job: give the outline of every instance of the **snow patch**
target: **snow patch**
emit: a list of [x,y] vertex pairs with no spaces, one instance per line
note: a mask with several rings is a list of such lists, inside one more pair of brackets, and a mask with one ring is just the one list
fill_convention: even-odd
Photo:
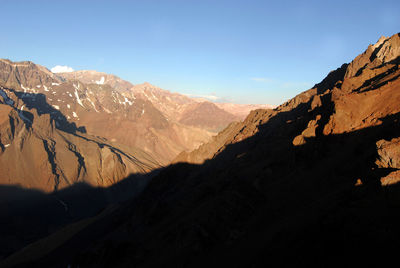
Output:
[[59,110],[60,109],[58,105],[52,105],[55,109]]
[[71,109],[70,108],[70,104],[67,104],[67,108]]
[[78,87],[79,89],[79,83],[77,88],[74,83],[75,90],[74,94],[75,94],[76,99],[79,105],[80,105],[85,108],[85,107],[82,102],[77,91]]
[[89,98],[86,99],[91,103],[94,108],[95,111],[98,112],[99,112],[96,108],[95,103],[94,105],[93,101]]
[[49,91],[47,87],[48,86],[43,85],[44,89],[44,90],[48,92]]
[[24,91],[25,94],[29,89],[24,87],[21,83],[20,85],[21,87]]
[[55,86],[53,85],[59,86],[61,84],[59,83],[54,83],[53,81],[52,85]]
[[10,146],[10,144],[5,144],[4,147],[6,148]]
[[124,98],[124,103],[129,103],[127,104],[131,105],[134,103],[130,101],[125,97]]
[[78,117],[76,113],[77,112],[73,112],[73,117],[77,118]]
[[105,79],[103,75],[99,81],[94,81],[97,83],[95,84],[102,85],[103,85],[105,81]]

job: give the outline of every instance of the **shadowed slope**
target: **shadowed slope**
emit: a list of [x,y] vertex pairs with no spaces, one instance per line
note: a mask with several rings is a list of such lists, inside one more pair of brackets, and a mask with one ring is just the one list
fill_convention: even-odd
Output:
[[[400,240],[398,207],[400,206],[399,189],[396,179],[398,172],[398,138],[400,134],[400,84],[398,62],[377,56],[364,64],[343,65],[314,87],[273,110],[258,110],[251,113],[244,122],[229,127],[218,135],[213,145],[206,145],[201,154],[193,157],[200,165],[181,163],[169,166],[154,177],[142,194],[117,208],[109,215],[92,222],[69,238],[65,243],[55,244],[52,250],[31,263],[20,262],[22,266],[36,265],[41,266],[130,267],[202,267],[206,266],[253,267],[304,265],[318,267],[359,266],[378,261],[383,265],[385,261],[396,258],[397,246]],[[381,56],[380,49],[387,47],[386,51],[396,51],[398,34],[384,41],[387,46],[377,45],[372,54]],[[354,76],[346,77],[349,66],[358,66]],[[188,155],[200,154],[198,150]]]

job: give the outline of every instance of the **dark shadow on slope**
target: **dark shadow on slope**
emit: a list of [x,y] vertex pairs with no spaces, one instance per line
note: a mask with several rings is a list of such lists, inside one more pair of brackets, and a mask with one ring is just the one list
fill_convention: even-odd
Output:
[[[368,262],[368,257],[360,261],[357,254],[366,254],[369,258],[378,259],[385,249],[389,253],[392,245],[400,241],[400,232],[397,228],[400,218],[396,208],[400,206],[400,199],[396,197],[400,192],[397,186],[382,188],[378,180],[392,170],[380,170],[375,166],[376,152],[376,141],[400,136],[400,113],[382,119],[383,124],[349,133],[309,138],[303,146],[293,146],[292,141],[315,115],[315,110],[308,114],[309,103],[303,103],[292,111],[280,113],[258,129],[259,133],[241,142],[230,145],[214,159],[208,161],[201,165],[177,164],[161,170],[138,199],[134,199],[123,205],[111,215],[90,225],[38,263],[44,266],[64,266],[69,264],[93,267],[122,267],[139,265],[145,267],[173,266],[196,267],[212,266],[255,267],[281,263],[283,267],[289,264],[312,264],[316,266],[332,266],[339,263]],[[357,178],[363,182],[362,186],[356,187]],[[381,231],[393,235],[380,237]]]
[[395,76],[388,80],[382,81],[381,80],[391,74],[395,72],[399,69],[399,65],[394,66],[388,70],[372,78],[367,80],[358,88],[353,91],[360,92],[365,92],[379,88],[393,81],[394,81],[400,77],[400,75]]
[[394,65],[398,64],[396,65],[400,64],[400,56],[390,61],[383,63],[380,65],[373,68],[371,69],[374,70],[379,69],[385,66],[386,65],[390,65],[394,64]]
[[383,41],[379,46],[375,48],[371,55],[369,59],[371,63],[372,62],[377,58],[377,55],[382,48],[387,41],[388,43],[388,39],[386,39],[385,41],[384,39],[384,43]]
[[[254,138],[254,145],[246,148],[251,152],[247,159],[241,157],[239,161],[234,158],[241,150],[241,144],[232,145],[213,161],[220,163],[229,159],[229,168],[215,164],[215,168],[190,180],[191,185],[183,181],[185,175],[177,176],[177,182],[167,184],[154,180],[152,184],[163,184],[165,188],[157,189],[149,187],[146,191],[149,195],[161,195],[173,185],[179,186],[179,190],[161,199],[157,208],[150,207],[148,202],[138,205],[146,222],[142,222],[142,233],[131,231],[135,234],[125,241],[131,243],[131,252],[143,252],[142,248],[148,249],[142,256],[128,258],[119,265],[142,264],[146,267],[156,267],[163,264],[189,267],[216,266],[224,265],[234,267],[259,266],[297,264],[317,266],[332,266],[343,262],[349,264],[353,262],[366,263],[371,259],[377,260],[381,258],[379,254],[393,252],[391,247],[400,240],[397,225],[400,221],[396,207],[390,207],[389,202],[396,206],[400,205],[397,195],[400,187],[381,188],[379,178],[386,175],[391,170],[379,170],[375,168],[376,151],[375,142],[380,139],[390,139],[400,135],[398,114],[385,119],[383,125],[345,134],[308,139],[306,145],[295,147],[291,144],[293,136],[288,136],[276,144],[276,138],[269,142],[272,134],[266,137],[261,132],[258,138]],[[108,247],[110,251],[104,261],[119,263],[120,259],[112,257],[117,249]],[[359,177],[364,185],[359,188],[354,186]],[[153,244],[145,241],[151,237],[159,238]],[[359,260],[358,256],[367,254],[367,258]],[[275,146],[286,149],[276,151]],[[84,258],[75,263],[85,263]],[[252,137],[246,143],[253,144]],[[174,249],[165,250],[168,245]],[[147,224],[154,225],[148,229]],[[270,152],[263,151],[271,148]]]
[[[56,109],[46,101],[46,95],[39,93],[26,93],[7,88],[5,88],[9,91],[14,93],[19,99],[23,101],[24,105],[30,109],[36,108],[38,114],[41,115],[45,114],[49,114],[51,119],[54,123],[56,128],[64,131],[70,133],[75,133],[77,132],[86,133],[86,128],[83,126],[78,127],[74,122],[69,122],[67,118],[58,110]],[[23,111],[23,113],[32,123],[34,119],[32,114],[27,111]],[[27,124],[29,128],[32,124]]]
[[62,189],[52,193],[45,193],[41,191],[32,189],[26,189],[16,185],[0,185],[0,260],[27,245],[58,230],[65,225],[90,217],[97,215],[108,206],[125,201],[136,196],[144,189],[151,177],[159,173],[159,169],[147,174],[132,174],[127,178],[107,188],[93,187],[85,183],[76,183],[68,188]]

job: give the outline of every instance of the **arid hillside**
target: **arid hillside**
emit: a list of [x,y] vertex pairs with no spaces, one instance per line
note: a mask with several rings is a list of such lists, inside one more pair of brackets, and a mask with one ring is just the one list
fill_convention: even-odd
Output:
[[[0,184],[7,185],[19,185],[26,188],[40,189],[46,191],[54,191],[83,182],[93,186],[110,186],[125,178],[132,173],[146,173],[161,166],[150,155],[139,149],[123,147],[109,142],[104,139],[86,134],[82,129],[77,128],[74,123],[69,123],[59,111],[46,103],[45,97],[41,94],[17,92],[0,86],[0,174]],[[33,108],[30,103],[34,102],[38,108]]]
[[[400,205],[399,173],[400,97],[400,33],[388,38],[384,37],[352,61],[329,73],[323,81],[276,108],[253,111],[243,122],[230,124],[210,142],[191,152],[179,155],[174,164],[160,170],[140,195],[90,222],[75,232],[58,232],[34,243],[4,260],[2,265],[43,266],[117,267],[225,267],[310,266],[314,267],[363,266],[377,262],[381,265],[396,259],[400,238],[398,209]],[[47,245],[47,252],[35,252],[36,247]]]

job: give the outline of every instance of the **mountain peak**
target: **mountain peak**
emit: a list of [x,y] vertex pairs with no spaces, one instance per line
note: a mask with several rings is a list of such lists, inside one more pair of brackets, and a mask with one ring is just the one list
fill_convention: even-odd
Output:
[[375,45],[376,49],[373,54],[375,54],[378,59],[382,61],[382,63],[386,63],[397,59],[400,57],[400,33],[399,33],[387,38],[386,39],[383,35]]
[[8,59],[0,59],[0,61],[9,65],[16,66],[23,66],[36,65],[33,62],[29,61],[14,62]]
[[33,88],[40,84],[48,84],[60,81],[60,78],[54,74],[49,70],[45,67],[34,63],[30,61],[13,62],[13,61],[6,59],[0,59],[0,82],[3,86],[13,88]]
[[383,64],[390,63],[400,59],[400,35],[399,33],[389,37],[382,36],[374,45],[370,45],[365,51],[354,59],[349,65],[346,71],[346,78],[352,77],[356,77],[360,76],[363,72],[374,72],[375,68]]
[[379,47],[379,46],[385,42],[386,39],[387,41],[388,37],[384,36],[381,36],[377,42],[373,45],[371,45],[375,48]]
[[144,82],[140,84],[136,84],[135,87],[146,88],[158,88],[158,87],[146,81],[147,82]]

